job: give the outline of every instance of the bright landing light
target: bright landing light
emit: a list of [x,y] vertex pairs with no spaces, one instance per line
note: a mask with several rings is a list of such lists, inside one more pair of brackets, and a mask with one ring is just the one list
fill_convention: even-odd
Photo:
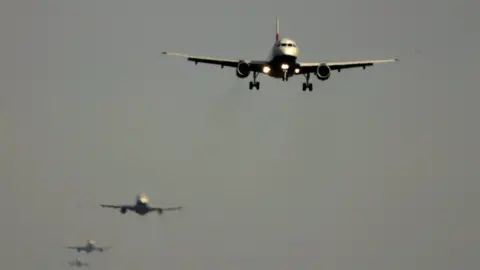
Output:
[[293,71],[298,74],[300,71],[300,70],[301,69],[297,68]]
[[287,64],[282,64],[281,67],[282,70],[287,70],[289,67],[289,65]]
[[269,68],[271,67],[265,66],[263,68],[263,72],[265,73],[269,73],[271,69]]

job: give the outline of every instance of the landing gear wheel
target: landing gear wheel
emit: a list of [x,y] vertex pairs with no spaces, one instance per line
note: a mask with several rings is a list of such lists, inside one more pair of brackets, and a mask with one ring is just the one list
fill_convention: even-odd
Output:
[[254,88],[256,88],[258,91],[260,87],[260,82],[257,82],[256,79],[258,75],[257,71],[256,73],[255,71],[253,74],[253,81],[250,81],[249,84],[249,89],[252,90]]
[[252,90],[254,88],[256,88],[258,91],[260,87],[260,82],[256,82],[250,81],[249,84],[249,89]]
[[312,83],[309,83],[310,73],[308,73],[304,74],[304,75],[306,79],[306,82],[302,84],[302,91],[306,91],[308,89],[311,93],[313,89],[313,87]]

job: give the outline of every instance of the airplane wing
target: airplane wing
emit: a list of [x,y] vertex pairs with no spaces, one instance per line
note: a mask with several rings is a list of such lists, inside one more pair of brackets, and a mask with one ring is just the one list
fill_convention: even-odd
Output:
[[192,56],[184,54],[171,52],[161,52],[163,54],[171,56],[176,56],[183,57],[187,59],[187,61],[191,61],[196,64],[200,63],[209,64],[220,66],[223,68],[224,66],[236,68],[241,60],[249,64],[252,71],[261,72],[263,65],[267,62],[263,61],[256,61],[246,60],[234,59],[220,58],[204,56]]
[[69,246],[65,248],[69,249],[80,250],[85,250],[85,247],[83,246]]
[[180,206],[176,206],[178,207],[169,207],[165,208],[159,207],[151,207],[150,209],[153,211],[177,211],[182,209],[184,207]]
[[310,73],[314,73],[319,65],[324,64],[328,66],[332,70],[336,70],[340,72],[342,69],[359,68],[360,67],[364,69],[368,66],[372,66],[376,64],[395,62],[400,60],[396,58],[391,59],[375,60],[353,61],[332,62],[314,63],[300,63],[300,74]]
[[135,208],[131,205],[113,205],[101,204],[101,207],[108,208],[118,209],[123,208],[130,210],[132,210]]
[[110,247],[97,247],[96,249],[101,252],[107,251],[112,248]]

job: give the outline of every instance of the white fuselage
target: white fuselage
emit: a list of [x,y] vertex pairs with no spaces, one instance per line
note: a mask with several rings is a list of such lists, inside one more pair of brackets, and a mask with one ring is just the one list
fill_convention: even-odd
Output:
[[297,61],[299,50],[297,46],[295,41],[287,38],[283,38],[276,41],[272,47],[268,56],[267,61],[267,66],[263,68],[262,72],[265,74],[275,78],[282,78],[286,72],[289,77],[298,72],[297,67],[298,66]]

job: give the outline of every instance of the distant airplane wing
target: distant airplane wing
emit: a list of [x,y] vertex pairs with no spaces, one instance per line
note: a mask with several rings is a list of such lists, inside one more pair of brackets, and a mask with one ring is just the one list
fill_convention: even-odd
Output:
[[101,252],[107,251],[112,248],[110,247],[97,247],[96,249]]
[[85,247],[83,246],[69,246],[65,248],[70,249],[81,250],[85,250]]
[[130,210],[132,210],[135,208],[131,205],[113,205],[101,204],[101,207],[108,208],[118,209],[123,208]]
[[173,56],[185,57],[188,61],[192,61],[196,64],[200,63],[217,65],[223,68],[224,66],[236,68],[241,60],[249,64],[252,71],[260,72],[262,68],[266,61],[255,61],[235,59],[218,58],[214,57],[200,56],[192,56],[184,54],[171,52],[162,52],[162,54]]
[[337,70],[339,71],[343,69],[358,68],[364,68],[364,69],[368,66],[372,66],[376,64],[385,63],[395,62],[400,60],[393,58],[392,59],[376,60],[353,61],[331,62],[308,63],[300,63],[301,74],[310,73],[314,73],[319,65],[324,64],[328,66],[332,70]]
[[182,209],[184,207],[180,206],[176,206],[178,207],[169,207],[165,208],[159,207],[151,207],[150,209],[153,211],[177,211]]

